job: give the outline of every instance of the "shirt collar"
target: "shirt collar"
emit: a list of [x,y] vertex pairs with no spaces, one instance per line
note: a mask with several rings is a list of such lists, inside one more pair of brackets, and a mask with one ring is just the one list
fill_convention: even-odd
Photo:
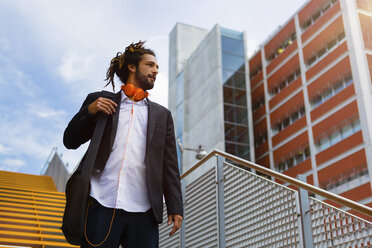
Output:
[[[125,95],[126,94],[122,91],[124,90],[121,90],[121,102],[132,103],[133,101],[129,99],[129,97]],[[148,100],[149,99],[145,98],[143,100],[135,102],[135,104],[140,105],[142,105],[147,106],[148,104]]]

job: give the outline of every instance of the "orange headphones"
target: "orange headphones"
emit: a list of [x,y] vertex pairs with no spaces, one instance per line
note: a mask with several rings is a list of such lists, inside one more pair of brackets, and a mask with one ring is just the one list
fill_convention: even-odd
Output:
[[128,83],[129,84],[123,85],[122,84],[121,88],[128,97],[134,97],[134,100],[139,101],[143,100],[143,99],[148,97],[149,93],[140,88],[134,88],[136,87],[132,84]]

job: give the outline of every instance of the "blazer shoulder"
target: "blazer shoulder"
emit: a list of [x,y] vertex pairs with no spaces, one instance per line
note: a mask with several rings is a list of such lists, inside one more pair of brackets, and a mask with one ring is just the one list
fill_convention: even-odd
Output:
[[87,97],[87,98],[98,99],[96,98],[102,97],[112,99],[116,99],[117,95],[117,93],[109,92],[110,91],[106,91],[102,90],[104,91],[100,91],[89,93]]
[[99,98],[101,96],[101,92],[97,91],[98,92],[92,92],[87,95],[87,98]]
[[110,98],[115,97],[118,93],[119,95],[120,91],[116,93],[108,91],[102,90],[103,91],[99,92],[103,97],[107,97]]
[[155,102],[149,100],[149,104],[151,104],[154,109],[156,109],[158,111],[163,112],[170,113],[170,110],[167,108]]

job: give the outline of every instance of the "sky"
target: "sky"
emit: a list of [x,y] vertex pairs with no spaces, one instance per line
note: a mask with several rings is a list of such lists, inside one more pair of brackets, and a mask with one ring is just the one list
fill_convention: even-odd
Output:
[[[68,123],[79,109],[87,94],[91,92],[105,90],[112,91],[112,86],[104,88],[106,71],[112,57],[131,43],[146,39],[146,46],[155,51],[160,68],[154,89],[150,91],[150,99],[164,106],[168,106],[168,40],[169,34],[177,22],[188,24],[211,30],[216,24],[239,31],[246,31],[248,53],[253,54],[255,50],[292,17],[307,1],[303,0],[191,0],[148,0],[126,1],[108,0],[104,1],[92,0],[0,0],[0,170],[40,175],[52,150],[55,147],[70,171],[74,169],[87,148],[87,143],[75,150],[68,150],[62,145],[63,133]],[[115,90],[119,89],[118,83]]]

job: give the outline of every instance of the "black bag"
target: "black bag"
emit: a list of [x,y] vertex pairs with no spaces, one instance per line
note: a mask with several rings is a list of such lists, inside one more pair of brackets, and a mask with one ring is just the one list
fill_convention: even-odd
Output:
[[97,119],[97,123],[89,146],[86,155],[86,159],[83,158],[81,164],[77,170],[73,174],[67,182],[66,187],[66,204],[63,219],[63,223],[61,228],[67,241],[71,244],[76,245],[80,245],[84,234],[86,211],[90,190],[90,179],[103,133],[107,120],[107,116],[102,113],[99,113]]

